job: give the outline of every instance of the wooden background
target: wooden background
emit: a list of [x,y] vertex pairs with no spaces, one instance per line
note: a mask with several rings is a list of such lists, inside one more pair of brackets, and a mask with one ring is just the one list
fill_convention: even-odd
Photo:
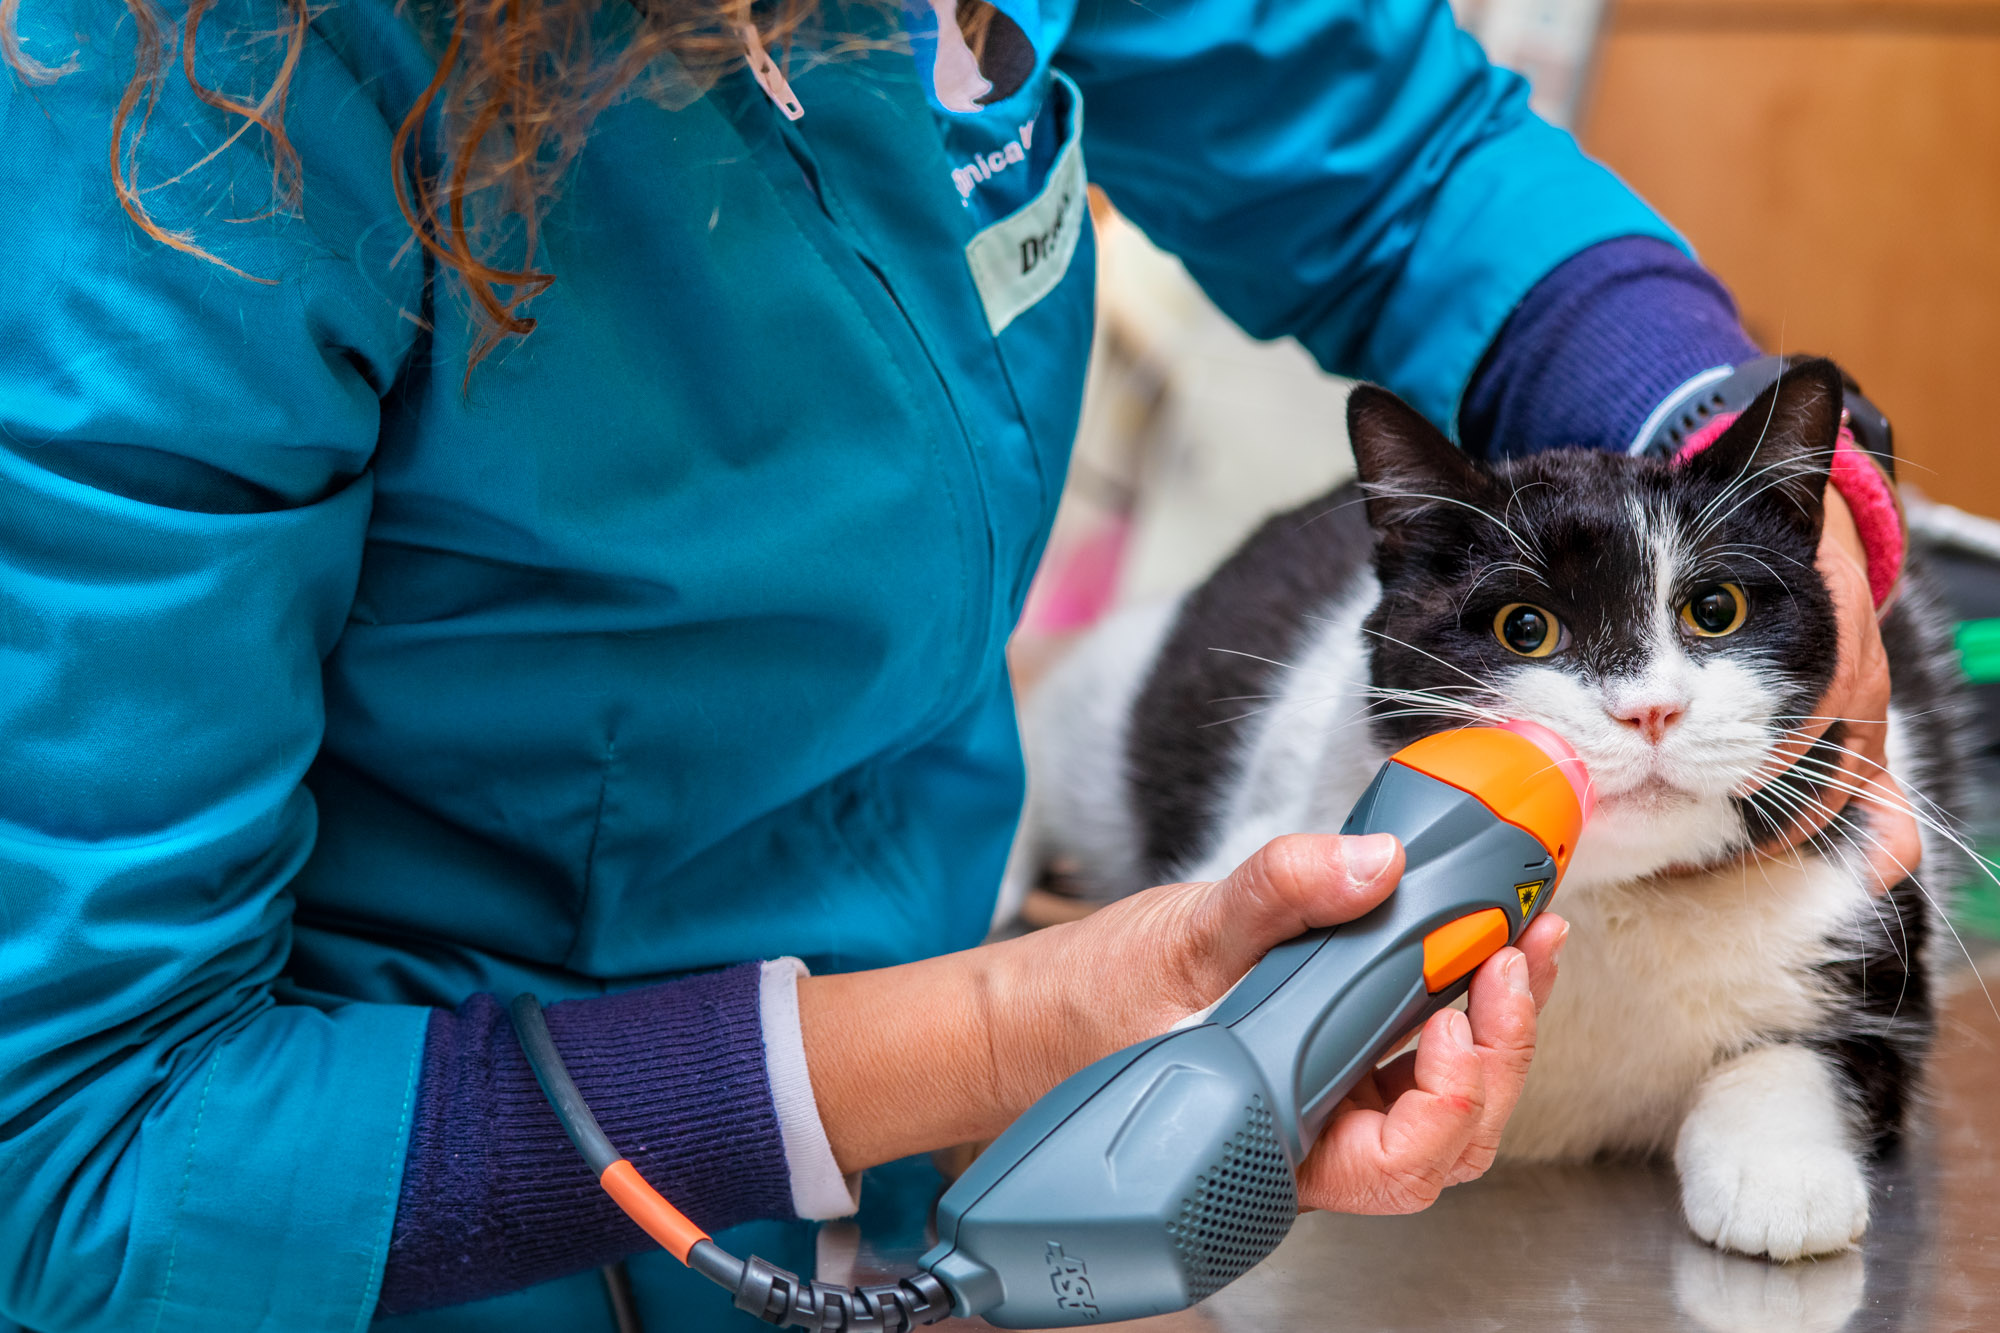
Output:
[[1902,478],[1935,499],[2000,517],[2000,0],[1614,0],[1595,88],[1580,128],[1582,141],[1663,211],[1737,294],[1749,332],[1769,350],[1825,352],[1842,361],[1895,425]]

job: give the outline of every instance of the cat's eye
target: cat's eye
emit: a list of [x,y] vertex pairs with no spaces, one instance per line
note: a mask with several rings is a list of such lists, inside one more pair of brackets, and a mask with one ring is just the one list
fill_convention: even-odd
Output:
[[1720,583],[1697,590],[1680,608],[1680,618],[1686,627],[1700,637],[1722,637],[1740,628],[1747,616],[1747,601],[1740,587],[1732,583]]
[[1561,625],[1552,613],[1531,604],[1511,603],[1501,608],[1494,617],[1493,624],[1495,635],[1503,645],[1516,654],[1532,658],[1546,657],[1556,650],[1561,638]]

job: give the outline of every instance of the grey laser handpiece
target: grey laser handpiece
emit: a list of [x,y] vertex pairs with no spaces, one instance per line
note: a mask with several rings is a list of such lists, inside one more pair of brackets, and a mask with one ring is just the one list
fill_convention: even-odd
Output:
[[1343,833],[1395,833],[1407,852],[1403,879],[1385,902],[1357,921],[1305,934],[1270,951],[1201,1022],[1128,1047],[1067,1078],[1024,1113],[945,1194],[938,1208],[938,1241],[919,1266],[945,1285],[957,1316],[979,1315],[1007,1329],[1073,1326],[1171,1312],[1201,1301],[1257,1264],[1285,1238],[1297,1214],[1294,1171],[1338,1101],[1430,1015],[1463,994],[1477,965],[1517,937],[1553,894],[1588,814],[1591,796],[1582,763],[1559,737],[1532,722],[1451,731],[1417,741],[1386,761],[1347,819]]

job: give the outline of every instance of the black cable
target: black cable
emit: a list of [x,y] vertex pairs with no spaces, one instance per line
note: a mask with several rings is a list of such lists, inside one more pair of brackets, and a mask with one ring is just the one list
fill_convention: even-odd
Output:
[[600,1176],[621,1157],[604,1133],[567,1070],[555,1046],[539,1001],[529,992],[515,997],[509,1013],[525,1054],[537,1080],[572,1143],[584,1157],[594,1176]]
[[643,1321],[638,1308],[628,1267],[621,1261],[603,1267],[600,1271],[612,1311],[616,1333],[644,1333]]
[[[690,1247],[685,1261],[690,1268],[731,1291],[735,1306],[771,1324],[795,1326],[824,1333],[906,1333],[915,1326],[936,1323],[951,1313],[954,1298],[939,1279],[923,1270],[897,1282],[854,1288],[802,1279],[757,1257],[737,1260],[705,1236]],[[510,1004],[510,1015],[525,1056],[565,1132],[598,1177],[625,1160],[608,1139],[569,1074],[550,1033],[537,998],[523,993]],[[621,1263],[604,1269],[605,1282],[620,1333],[642,1333],[628,1275]]]

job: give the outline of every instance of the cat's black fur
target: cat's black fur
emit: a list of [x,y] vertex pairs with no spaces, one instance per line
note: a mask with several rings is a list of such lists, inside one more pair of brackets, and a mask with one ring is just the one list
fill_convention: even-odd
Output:
[[[1826,969],[1828,982],[1843,999],[1833,1028],[1810,1039],[1841,1067],[1871,1149],[1879,1153],[1895,1142],[1911,1104],[1936,1023],[1929,970],[1920,963],[1932,942],[1934,907],[1915,880],[1906,877],[1883,898],[1880,929],[1855,940],[1856,955]],[[1898,600],[1880,622],[1892,680],[1892,694],[1917,740],[1912,749],[1933,759],[1921,774],[1921,796],[1950,820],[1961,820],[1966,809],[1970,704],[1961,675],[1951,667],[1953,649],[1941,631],[1950,620],[1919,553],[1909,555]],[[1851,839],[1861,835],[1843,817],[1830,834]],[[1933,871],[1925,876],[1933,883],[1948,881]]]
[[1298,615],[1298,608],[1324,605],[1343,594],[1368,565],[1375,541],[1360,510],[1360,493],[1352,483],[1265,522],[1214,575],[1188,595],[1134,707],[1127,737],[1128,776],[1143,831],[1143,854],[1154,880],[1196,857],[1212,835],[1218,794],[1229,776],[1238,733],[1228,725],[1270,695],[1274,677],[1313,626]]

